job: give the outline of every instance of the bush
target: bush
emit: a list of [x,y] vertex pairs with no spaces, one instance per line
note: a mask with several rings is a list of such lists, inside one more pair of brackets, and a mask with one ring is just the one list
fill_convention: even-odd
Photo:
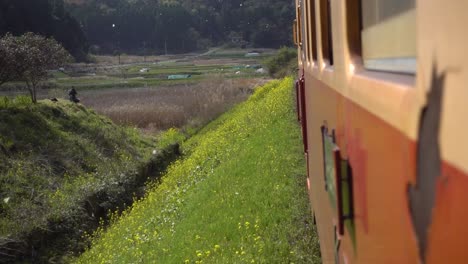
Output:
[[284,47],[279,50],[277,55],[269,59],[265,63],[271,76],[275,78],[282,78],[292,74],[296,72],[297,66],[297,50],[293,48]]
[[157,144],[160,149],[163,149],[169,147],[170,145],[177,144],[183,142],[186,138],[186,136],[177,129],[175,128],[171,128],[166,131],[162,133],[158,136],[158,144]]

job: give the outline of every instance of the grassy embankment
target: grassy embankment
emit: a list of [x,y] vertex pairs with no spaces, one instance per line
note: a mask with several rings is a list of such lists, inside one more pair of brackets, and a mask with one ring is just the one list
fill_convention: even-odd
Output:
[[57,261],[61,256],[84,249],[86,242],[81,238],[87,232],[91,232],[98,226],[101,217],[105,218],[108,210],[114,211],[125,204],[130,204],[135,196],[143,195],[143,185],[149,176],[156,176],[176,155],[175,150],[168,147],[171,136],[158,142],[153,138],[142,136],[137,129],[116,126],[108,118],[98,115],[93,111],[82,106],[63,101],[55,102],[45,100],[33,105],[28,97],[10,99],[0,96],[0,262],[9,263],[23,259],[43,263]]
[[248,101],[239,105],[210,124],[182,145],[185,158],[171,165],[161,184],[154,186],[144,199],[137,202],[120,217],[116,218],[110,228],[98,232],[90,249],[77,259],[77,263],[319,263],[320,259],[317,239],[312,223],[305,184],[305,166],[301,149],[300,133],[295,118],[293,107],[292,80],[288,78],[283,81],[274,81],[258,89]]

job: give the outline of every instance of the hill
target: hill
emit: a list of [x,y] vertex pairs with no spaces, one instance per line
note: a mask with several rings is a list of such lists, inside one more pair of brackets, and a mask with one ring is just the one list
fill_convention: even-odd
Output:
[[243,0],[226,1],[196,0],[185,1],[179,0],[159,0],[155,1],[141,0],[67,0],[67,8],[80,23],[92,47],[92,53],[117,53],[122,52],[134,54],[143,53],[180,53],[206,49],[210,47],[225,44],[247,47],[277,48],[284,45],[291,45],[291,24],[294,18],[294,1],[270,0],[265,1]]
[[143,136],[135,129],[116,126],[108,119],[81,105],[60,100],[56,102],[45,100],[33,105],[28,97],[18,97],[13,100],[0,96],[0,263],[9,263],[17,261],[40,263],[50,263],[61,259],[63,255],[67,255],[83,250],[87,243],[81,237],[99,226],[101,218],[105,220],[108,212],[132,203],[134,198],[142,196],[145,191],[142,187],[149,177],[156,177],[178,153],[177,148],[170,146],[167,140],[164,147],[153,138]]
[[171,165],[159,184],[153,187],[147,195],[119,217],[115,217],[111,226],[107,230],[102,229],[94,235],[92,247],[76,260],[77,263],[289,263],[320,263],[317,239],[312,223],[306,187],[305,166],[301,149],[300,132],[296,120],[293,104],[292,80],[287,78],[282,81],[274,81],[256,90],[248,101],[239,105],[210,124],[181,146],[185,157]]

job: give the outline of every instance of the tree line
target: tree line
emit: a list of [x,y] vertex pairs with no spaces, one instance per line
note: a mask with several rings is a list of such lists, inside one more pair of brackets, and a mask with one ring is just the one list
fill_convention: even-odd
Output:
[[214,46],[230,43],[241,46],[274,48],[291,44],[291,36],[290,29],[294,14],[294,1],[274,0],[257,1],[253,0],[60,0],[0,0],[0,36],[10,33],[16,36],[31,32],[56,39],[78,61],[85,60],[89,51],[99,54],[125,53],[134,54],[146,54],[179,53],[205,49]]
[[52,37],[64,46],[76,60],[81,61],[85,59],[88,53],[88,44],[87,39],[78,21],[66,10],[63,0],[0,0],[0,37],[8,33],[18,36],[28,32],[32,32],[47,37]]
[[134,53],[152,52],[161,53],[168,52],[173,53],[194,51],[212,46],[235,42],[241,46],[264,47],[276,48],[282,46],[291,44],[291,36],[290,29],[294,14],[294,2],[281,0],[266,0],[262,1],[250,0],[85,0],[77,1],[68,0],[67,8],[82,25],[93,51],[99,53],[121,52]]

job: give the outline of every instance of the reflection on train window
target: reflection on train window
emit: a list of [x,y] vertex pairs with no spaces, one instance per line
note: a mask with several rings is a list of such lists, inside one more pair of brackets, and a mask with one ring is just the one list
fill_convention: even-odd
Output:
[[325,61],[329,65],[333,65],[333,51],[332,30],[331,15],[330,0],[320,0],[320,12],[322,40],[322,55]]
[[317,49],[316,34],[316,30],[315,11],[315,0],[309,0],[308,5],[308,11],[310,15],[310,19],[309,30],[311,34],[310,35],[308,40],[310,41],[311,45],[311,53],[313,61],[317,61]]
[[362,54],[365,68],[372,70],[376,70],[414,74],[416,71],[416,21],[415,0],[362,0],[362,30],[361,34],[362,42]]

